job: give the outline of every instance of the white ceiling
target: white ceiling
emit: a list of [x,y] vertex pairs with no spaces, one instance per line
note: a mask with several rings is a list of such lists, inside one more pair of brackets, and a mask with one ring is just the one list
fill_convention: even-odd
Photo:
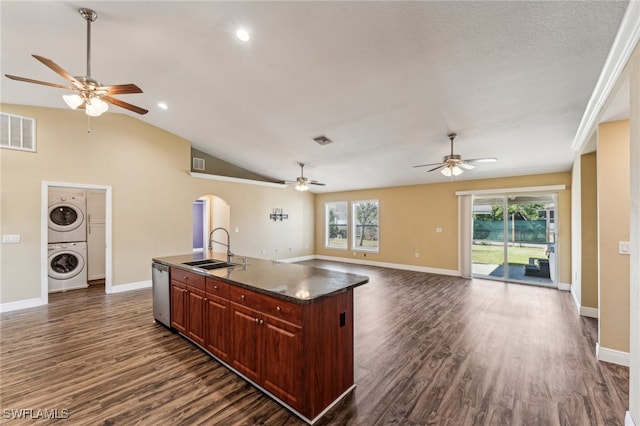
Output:
[[[136,83],[145,93],[117,97],[151,111],[143,117],[112,106],[110,112],[126,113],[191,141],[195,148],[254,172],[277,179],[290,180],[299,175],[298,161],[306,162],[305,175],[328,184],[316,193],[447,181],[440,173],[411,166],[439,161],[449,150],[448,132],[458,132],[455,149],[463,158],[498,157],[499,162],[480,164],[457,179],[473,179],[570,170],[573,156],[570,146],[628,4],[624,1],[386,2],[125,2],[121,1],[49,2],[1,1],[0,10],[2,72],[62,84],[63,79],[30,56],[35,53],[51,59],[75,76],[86,74],[86,23],[76,10],[88,6],[99,14],[92,26],[92,77],[104,84]],[[3,76],[0,80],[0,102],[66,108],[59,89],[13,81]],[[244,44],[234,36],[238,26],[246,27],[253,38]],[[326,146],[316,145],[312,137],[326,135],[335,142]],[[167,112],[156,107],[161,100],[169,105]]]

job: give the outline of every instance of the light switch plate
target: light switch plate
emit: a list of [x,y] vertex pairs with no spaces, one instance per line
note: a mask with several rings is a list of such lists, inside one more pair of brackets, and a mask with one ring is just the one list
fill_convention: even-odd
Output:
[[626,254],[626,255],[630,254],[630,242],[628,241],[619,241],[619,254]]

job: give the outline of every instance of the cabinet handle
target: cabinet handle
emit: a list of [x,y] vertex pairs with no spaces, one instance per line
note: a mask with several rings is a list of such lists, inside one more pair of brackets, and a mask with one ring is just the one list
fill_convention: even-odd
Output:
[[214,285],[214,289],[216,289],[217,291],[218,287],[217,285],[216,285]]
[[281,311],[281,307],[279,306],[277,306],[276,309],[277,311]]
[[262,323],[265,321],[261,320],[259,322],[260,324],[264,324]]
[[244,294],[240,296],[242,297],[240,298],[245,299],[245,295]]
[[259,322],[259,318],[255,318],[255,322],[258,323]]
[[183,278],[184,280],[188,280],[189,277],[188,276],[184,276]]
[[204,297],[203,302],[207,303],[205,302],[208,302],[208,300],[209,299],[205,298]]

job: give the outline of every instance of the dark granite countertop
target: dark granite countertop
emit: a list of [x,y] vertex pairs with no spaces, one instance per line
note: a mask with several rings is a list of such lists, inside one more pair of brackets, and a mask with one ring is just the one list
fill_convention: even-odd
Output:
[[370,280],[366,276],[329,270],[308,266],[280,262],[255,258],[247,258],[247,266],[242,265],[244,256],[234,256],[232,260],[237,266],[212,270],[206,270],[183,264],[189,262],[208,259],[219,261],[226,261],[226,254],[206,252],[154,258],[153,261],[193,272],[202,275],[218,279],[225,282],[254,290],[261,293],[303,304],[312,302],[317,299],[339,293],[366,283]]

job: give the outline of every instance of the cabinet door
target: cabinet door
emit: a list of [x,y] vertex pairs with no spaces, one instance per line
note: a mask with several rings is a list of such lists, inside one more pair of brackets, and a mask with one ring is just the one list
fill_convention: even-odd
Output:
[[264,322],[261,326],[264,342],[262,356],[264,362],[263,366],[262,383],[265,388],[294,408],[301,408],[302,386],[302,327],[264,315]]
[[187,324],[186,335],[199,345],[204,346],[205,342],[205,293],[196,289],[187,286]]
[[171,285],[171,326],[180,332],[186,332],[186,293],[187,291],[185,286],[172,280]]
[[260,346],[260,314],[255,310],[230,302],[231,316],[232,343],[231,358],[231,363],[233,367],[253,381],[259,383],[260,371],[260,356],[258,350]]
[[229,339],[230,335],[229,306],[229,301],[211,294],[207,293],[206,300],[206,349],[213,354],[225,361],[229,362],[229,350],[230,344]]

